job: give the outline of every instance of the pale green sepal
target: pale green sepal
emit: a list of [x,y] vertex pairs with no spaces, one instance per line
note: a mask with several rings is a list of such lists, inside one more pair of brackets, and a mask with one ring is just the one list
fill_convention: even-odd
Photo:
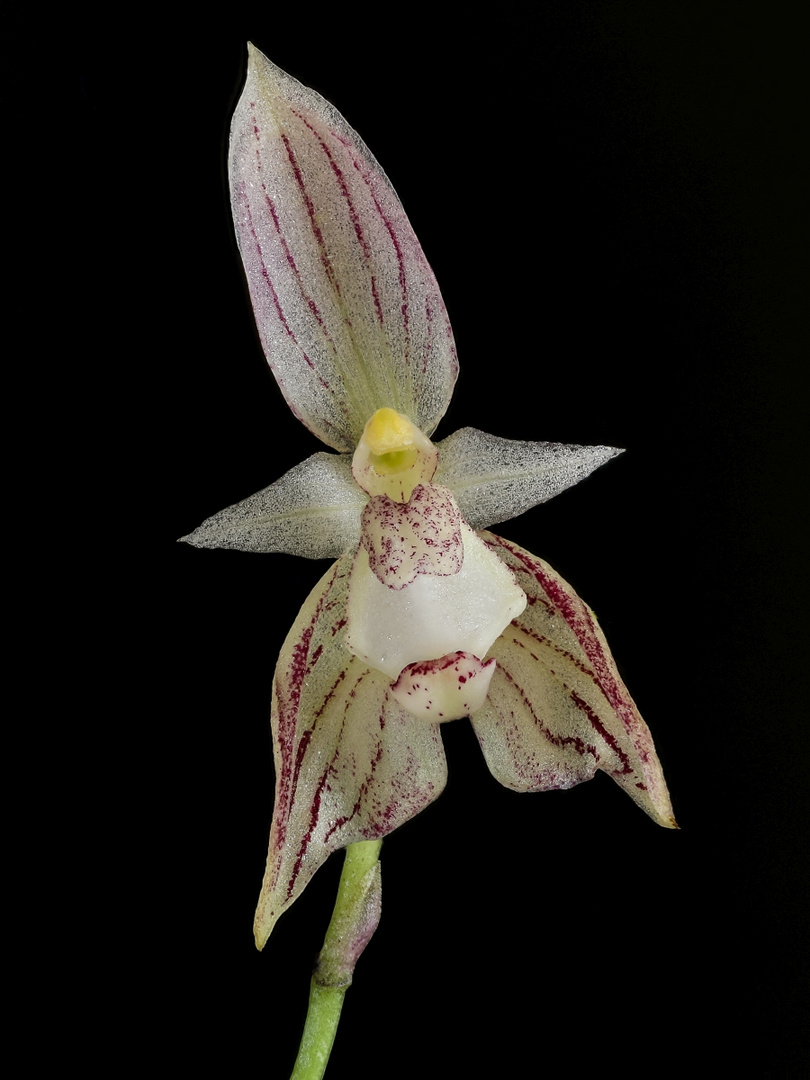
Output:
[[423,809],[440,794],[446,781],[447,769],[441,738],[435,725],[415,722],[390,694],[390,678],[351,655],[344,646],[346,607],[353,553],[349,552],[333,565],[306,600],[281,650],[274,680],[271,717],[276,773],[276,794],[266,870],[255,921],[256,944],[261,950],[280,915],[293,903],[328,855],[359,841],[381,839]]
[[492,775],[502,784],[517,791],[543,791],[569,788],[591,778],[598,768],[611,776],[654,821],[666,828],[677,828],[667,787],[650,732],[622,680],[603,633],[591,609],[559,574],[538,557],[497,535],[483,532],[480,537],[511,569],[529,601],[521,615],[510,624],[489,651],[497,663],[485,705],[470,717]]
[[226,548],[261,553],[282,552],[310,558],[336,558],[358,543],[360,535],[360,516],[368,498],[353,480],[350,455],[341,456],[320,452],[310,457],[289,471],[272,485],[209,518],[182,541],[204,548]]
[[439,451],[439,462],[434,481],[451,489],[464,518],[473,529],[480,530],[520,515],[532,507],[553,497],[584,479],[597,468],[624,450],[602,446],[585,446],[513,440],[498,437],[468,426],[436,444]]
[[436,280],[392,185],[363,141],[331,104],[271,63],[259,50],[250,45],[247,81],[232,120],[228,171],[234,223],[262,346],[272,370],[291,409],[323,442],[343,453],[355,449],[368,419],[383,406],[400,411],[429,437],[449,404],[458,369],[451,327]]

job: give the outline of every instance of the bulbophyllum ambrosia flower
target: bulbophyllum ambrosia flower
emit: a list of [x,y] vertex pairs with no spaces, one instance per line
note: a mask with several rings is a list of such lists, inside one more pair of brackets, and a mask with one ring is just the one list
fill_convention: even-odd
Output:
[[391,184],[360,138],[328,102],[290,77],[251,46],[247,81],[232,122],[229,163],[233,217],[262,345],[282,392],[295,415],[336,453],[317,452],[263,491],[209,519],[185,540],[194,545],[337,559],[307,599],[282,648],[274,677],[272,717],[277,786],[268,861],[254,929],[259,947],[329,854],[359,840],[380,839],[438,797],[447,778],[440,723],[469,716],[493,777],[510,788],[526,792],[568,788],[604,769],[659,825],[675,827],[667,789],[648,729],[625,688],[595,617],[573,589],[541,559],[487,530],[568,488],[618,453],[618,449],[512,441],[467,427],[434,444],[430,438],[449,403],[458,369],[452,333],[437,283]]

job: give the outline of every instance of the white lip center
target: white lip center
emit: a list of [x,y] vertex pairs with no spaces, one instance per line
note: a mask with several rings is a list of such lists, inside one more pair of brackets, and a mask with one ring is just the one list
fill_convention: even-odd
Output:
[[[464,652],[483,657],[508,624],[522,612],[526,604],[526,597],[505,565],[463,521],[461,531],[463,558],[460,568],[450,575],[419,571],[406,587],[394,587],[384,584],[371,568],[368,553],[362,541],[355,558],[350,581],[345,645],[354,654],[393,679],[409,664],[438,658],[456,652]],[[433,536],[424,539],[427,551],[436,544]],[[439,490],[433,489],[435,497],[438,506]]]

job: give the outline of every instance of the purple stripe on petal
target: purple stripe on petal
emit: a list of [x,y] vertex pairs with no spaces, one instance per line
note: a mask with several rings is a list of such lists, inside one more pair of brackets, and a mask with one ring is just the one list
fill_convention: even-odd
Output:
[[354,553],[350,553],[332,567],[307,600],[281,651],[274,681],[272,720],[277,785],[266,872],[256,918],[256,940],[261,948],[278,916],[292,903],[330,853],[358,840],[381,838],[430,802],[442,790],[447,773],[440,739],[430,725],[414,725],[388,694],[389,680],[350,655],[342,645],[349,572]]
[[389,406],[405,414],[429,437],[447,406],[458,369],[449,323],[436,282],[390,183],[358,136],[326,101],[279,70],[251,46],[247,85],[232,122],[229,163],[235,225],[263,347],[291,409],[319,436],[340,452],[353,450],[369,417],[380,407]]
[[491,770],[503,784],[521,790],[542,790],[578,783],[592,776],[593,766],[585,767],[584,747],[593,752],[593,765],[609,773],[658,824],[676,828],[662,771],[648,730],[619,675],[603,635],[590,609],[552,568],[528,552],[490,533],[480,534],[515,574],[529,601],[522,615],[503,633],[490,652],[498,664],[486,705],[471,718]]
[[333,289],[339,296],[341,291],[340,282],[334,271],[322,231],[318,223],[314,205],[287,134],[282,133],[281,139],[287,152],[287,157],[307,211],[310,227],[319,247],[321,263]]

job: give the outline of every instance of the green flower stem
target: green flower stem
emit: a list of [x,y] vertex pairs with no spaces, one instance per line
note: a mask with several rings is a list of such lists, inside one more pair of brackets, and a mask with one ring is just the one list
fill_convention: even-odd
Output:
[[351,983],[355,963],[373,934],[379,921],[381,900],[381,879],[379,857],[382,841],[361,841],[347,847],[335,906],[322,949],[315,966],[311,986],[307,1018],[291,1080],[322,1080],[335,1037],[346,990]]

